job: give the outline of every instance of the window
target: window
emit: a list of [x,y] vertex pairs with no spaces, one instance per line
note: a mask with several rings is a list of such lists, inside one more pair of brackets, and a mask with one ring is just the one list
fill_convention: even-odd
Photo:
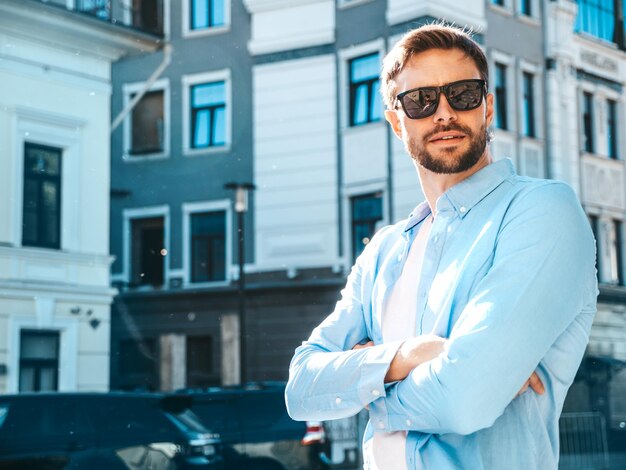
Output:
[[163,284],[164,280],[164,257],[168,254],[164,246],[164,217],[155,217],[153,218],[140,218],[132,220],[131,232],[132,236],[131,262],[132,270],[132,283],[138,285],[148,285],[159,286]]
[[495,6],[496,5],[504,7],[505,5],[505,1],[503,0],[492,0],[492,2]]
[[225,24],[225,0],[189,0],[191,4],[190,27],[191,30],[203,29],[217,26],[221,26]]
[[136,28],[159,36],[163,36],[163,0],[132,0],[132,25]]
[[110,0],[79,0],[76,5],[77,10],[86,13],[93,15],[101,19],[105,20],[109,20],[111,16],[110,6]]
[[[133,155],[142,155],[164,152],[164,90],[154,90],[146,93],[133,109],[132,113],[131,124],[132,128],[129,154]],[[135,94],[131,94],[131,98],[135,96]]]
[[226,211],[216,211],[214,212],[194,213],[190,215],[191,257],[191,282],[203,282],[222,281],[226,279]]
[[495,84],[496,118],[496,127],[500,129],[506,130],[508,129],[507,118],[507,86],[506,79],[507,69],[506,65],[496,63]]
[[378,92],[379,84],[380,62],[378,53],[368,55],[356,58],[349,61],[350,78],[350,126],[356,126],[380,120],[382,115],[382,107],[381,98]]
[[20,351],[19,392],[40,391],[56,391],[58,387],[59,353],[59,332],[52,332],[22,330],[20,333]]
[[594,126],[593,121],[593,94],[584,91],[583,96],[583,136],[584,140],[583,147],[585,152],[592,153],[594,152],[594,148],[593,129]]
[[520,13],[527,16],[531,16],[532,14],[532,0],[520,0]]
[[219,375],[214,371],[213,364],[213,340],[211,336],[187,336],[187,340],[186,345],[187,387],[203,387],[219,385]]
[[612,42],[624,49],[624,33],[623,10],[622,0],[578,0],[578,13],[575,24],[575,31],[589,34],[601,39]]
[[534,93],[534,78],[533,74],[524,71],[523,76],[523,104],[522,108],[523,116],[522,122],[523,128],[523,135],[529,137],[536,137],[535,122]]
[[382,192],[352,197],[351,200],[352,241],[352,255],[354,261],[359,256],[374,234],[376,229],[376,223],[382,219]]
[[61,212],[61,149],[30,143],[25,143],[24,150],[24,178],[22,232],[22,245],[31,246],[59,249],[61,244],[60,236]]
[[622,225],[620,221],[612,220],[607,226],[607,235],[608,261],[610,268],[610,277],[607,281],[611,283],[620,285],[623,284],[622,273],[622,251],[621,247],[622,231]]
[[607,102],[607,123],[608,155],[611,159],[615,159],[619,158],[618,151],[617,117],[617,103],[614,101],[609,99]]
[[194,85],[190,87],[191,119],[191,143],[190,147],[195,149],[225,145],[226,141],[225,128],[226,130],[226,97],[225,82],[221,82],[207,83]]

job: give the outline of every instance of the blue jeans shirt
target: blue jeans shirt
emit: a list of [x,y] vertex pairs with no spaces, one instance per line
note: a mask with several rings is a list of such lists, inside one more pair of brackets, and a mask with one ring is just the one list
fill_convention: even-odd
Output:
[[[415,291],[417,302],[415,335],[434,334],[449,338],[442,356],[416,367],[405,380],[384,385],[384,376],[401,342],[382,343],[381,314],[387,296],[400,275],[411,244],[421,223],[431,212],[426,202],[419,205],[406,221],[379,230],[354,265],[334,311],[312,332],[311,337],[295,350],[285,397],[290,415],[296,420],[328,420],[352,416],[369,404],[370,418],[365,441],[376,431],[408,430],[406,454],[408,469],[557,469],[558,460],[558,421],[567,391],[572,383],[586,347],[596,307],[597,290],[594,237],[575,193],[565,183],[517,176],[508,159],[487,166],[449,190],[438,199],[436,215],[427,245],[420,282]],[[531,391],[515,396],[534,370],[547,388],[542,396]],[[374,347],[352,350],[353,346],[370,338]]]

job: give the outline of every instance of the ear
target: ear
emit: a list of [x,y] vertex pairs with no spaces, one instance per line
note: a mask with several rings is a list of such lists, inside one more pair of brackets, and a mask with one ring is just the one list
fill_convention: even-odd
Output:
[[387,109],[385,112],[385,117],[391,126],[394,133],[398,138],[402,140],[402,131],[400,121],[397,114],[395,110],[391,110]]
[[494,120],[494,97],[493,93],[488,93],[486,97],[486,110],[485,114],[486,122],[486,127],[489,128],[492,124],[493,118]]

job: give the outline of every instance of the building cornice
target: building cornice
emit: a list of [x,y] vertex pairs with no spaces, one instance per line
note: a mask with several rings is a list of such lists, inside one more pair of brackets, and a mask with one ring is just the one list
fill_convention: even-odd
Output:
[[162,43],[160,38],[122,25],[105,22],[89,15],[69,10],[61,7],[34,0],[1,0],[0,5],[0,33],[23,38],[49,47],[51,45],[78,53],[111,61],[115,61],[124,56],[146,52],[153,52],[159,49]]

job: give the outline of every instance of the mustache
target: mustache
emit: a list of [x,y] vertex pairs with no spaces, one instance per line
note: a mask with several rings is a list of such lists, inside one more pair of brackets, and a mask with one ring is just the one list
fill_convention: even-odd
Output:
[[451,123],[447,125],[437,127],[430,132],[424,135],[423,140],[429,140],[435,135],[443,132],[458,131],[463,133],[469,136],[473,135],[472,131],[469,127],[456,123]]

